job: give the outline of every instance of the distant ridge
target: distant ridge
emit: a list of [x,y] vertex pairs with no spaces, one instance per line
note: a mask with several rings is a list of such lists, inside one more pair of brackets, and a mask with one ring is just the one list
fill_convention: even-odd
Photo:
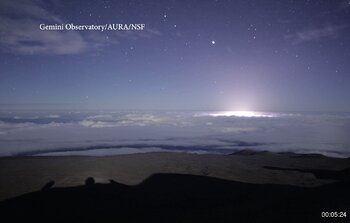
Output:
[[314,153],[304,153],[284,152],[273,152],[265,150],[260,151],[256,150],[248,149],[242,149],[244,150],[239,150],[233,153],[227,154],[230,155],[243,155],[247,156],[258,155],[283,155],[288,156],[294,158],[307,158],[314,159],[312,158],[324,159],[331,158],[336,159],[340,158],[341,159],[350,159],[350,157],[338,157],[326,156],[322,154]]
[[245,150],[240,150],[236,152],[229,154],[232,155],[252,155],[261,154],[259,155],[268,154],[277,154],[275,153],[264,150],[263,151],[259,151],[248,149],[243,149]]

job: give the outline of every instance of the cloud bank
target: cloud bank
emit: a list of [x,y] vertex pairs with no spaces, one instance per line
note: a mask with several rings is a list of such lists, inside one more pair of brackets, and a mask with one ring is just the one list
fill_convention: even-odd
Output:
[[0,113],[0,156],[35,155],[108,155],[156,151],[227,154],[243,149],[266,150],[280,152],[320,153],[330,156],[336,156],[345,157],[350,156],[350,140],[347,134],[350,130],[350,114],[287,114],[275,113],[270,116],[252,117],[230,116],[211,116],[219,112],[84,112],[71,111],[73,112],[42,112]]

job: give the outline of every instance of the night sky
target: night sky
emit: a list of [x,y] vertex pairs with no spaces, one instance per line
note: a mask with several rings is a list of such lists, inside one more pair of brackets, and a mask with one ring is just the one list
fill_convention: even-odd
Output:
[[[0,107],[4,109],[117,109],[192,110],[250,110],[273,111],[350,111],[350,1],[322,0],[266,0],[262,1],[242,0],[157,0],[91,1],[85,0],[62,1],[20,0],[0,0]],[[142,23],[146,25],[145,31],[41,31],[38,26],[43,23],[50,25],[63,23],[86,24]]]

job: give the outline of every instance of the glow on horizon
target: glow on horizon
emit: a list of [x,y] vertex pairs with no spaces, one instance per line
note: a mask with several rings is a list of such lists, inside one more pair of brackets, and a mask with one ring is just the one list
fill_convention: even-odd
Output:
[[268,113],[253,111],[223,111],[221,112],[213,113],[209,114],[210,116],[215,117],[222,117],[220,116],[229,117],[233,117],[231,116],[238,117],[248,117],[246,118],[255,117],[257,118],[262,117],[266,117],[270,118],[277,117],[277,115],[276,114]]

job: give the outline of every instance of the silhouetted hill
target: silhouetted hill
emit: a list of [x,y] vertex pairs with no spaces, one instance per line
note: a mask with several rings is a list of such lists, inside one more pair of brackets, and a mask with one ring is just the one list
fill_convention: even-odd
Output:
[[289,168],[285,168],[268,166],[264,166],[264,168],[273,170],[290,171],[296,171],[306,173],[312,173],[316,178],[321,179],[327,179],[338,180],[349,181],[350,179],[350,168],[342,169],[344,170],[333,170],[313,169],[307,169]]
[[[52,187],[54,182],[49,182],[42,190],[7,200],[0,203],[1,216],[5,219],[9,219],[13,222],[24,219],[33,222],[51,222],[55,221],[66,222],[194,222],[311,222],[330,222],[329,219],[321,219],[321,211],[349,211],[350,203],[349,182],[344,181],[313,188],[304,188],[292,186],[265,184],[251,184],[231,181],[201,176],[174,174],[155,174],[137,186],[127,186],[111,180],[109,184],[103,184],[95,183],[93,178],[88,178],[85,185],[76,187],[58,188]],[[339,219],[330,219],[339,223]]]

